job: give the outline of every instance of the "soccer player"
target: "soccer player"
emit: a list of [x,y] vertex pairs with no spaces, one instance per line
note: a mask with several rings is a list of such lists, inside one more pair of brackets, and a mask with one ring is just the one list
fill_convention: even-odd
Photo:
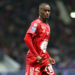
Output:
[[39,18],[38,18],[32,22],[25,36],[24,40],[29,49],[29,50],[26,57],[26,75],[55,75],[54,71],[52,67],[52,64],[55,64],[55,60],[49,56],[49,55],[46,49],[47,47],[48,41],[50,34],[50,27],[47,22],[50,14],[51,14],[51,9],[50,5],[46,3],[42,3],[41,5],[40,3],[39,10]]

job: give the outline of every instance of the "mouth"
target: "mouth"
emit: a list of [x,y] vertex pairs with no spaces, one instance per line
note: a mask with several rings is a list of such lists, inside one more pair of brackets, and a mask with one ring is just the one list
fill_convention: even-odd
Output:
[[44,16],[47,18],[49,18],[49,15]]

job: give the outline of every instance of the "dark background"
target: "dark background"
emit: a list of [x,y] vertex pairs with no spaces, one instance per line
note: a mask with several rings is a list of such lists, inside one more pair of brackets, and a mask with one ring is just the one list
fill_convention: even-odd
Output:
[[[49,23],[51,28],[51,33],[48,46],[48,49],[47,49],[49,53],[56,61],[55,67],[70,67],[75,66],[75,39],[74,41],[75,37],[75,19],[73,18],[71,18],[70,13],[73,11],[75,11],[75,0],[0,0],[0,61],[4,60],[3,59],[3,55],[5,55],[5,54],[9,56],[13,59],[20,64],[22,65],[20,66],[25,66],[26,62],[26,54],[28,50],[28,49],[24,41],[24,39],[26,32],[29,27],[31,23],[34,19],[38,18],[38,10],[39,4],[45,2],[49,4],[50,4],[50,5],[52,9],[52,13],[49,19]],[[63,8],[64,6],[65,10],[63,9],[62,8],[60,12],[60,9],[57,3],[59,3],[59,2],[63,3]],[[64,11],[66,13],[66,17],[64,13]],[[61,16],[62,15],[64,16]]]

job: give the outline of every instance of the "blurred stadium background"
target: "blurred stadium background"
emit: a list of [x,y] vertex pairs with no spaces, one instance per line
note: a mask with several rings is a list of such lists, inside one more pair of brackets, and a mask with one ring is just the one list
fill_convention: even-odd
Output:
[[51,27],[51,34],[48,46],[48,51],[51,56],[56,60],[56,64],[54,65],[53,66],[55,70],[56,75],[75,75],[75,0],[0,0],[0,75],[25,75],[26,54],[28,49],[26,45],[23,40],[26,32],[28,28],[30,25],[31,21],[32,21],[38,17],[38,7],[40,3],[45,2],[50,4],[52,8],[52,13],[50,18],[49,19],[49,23]]

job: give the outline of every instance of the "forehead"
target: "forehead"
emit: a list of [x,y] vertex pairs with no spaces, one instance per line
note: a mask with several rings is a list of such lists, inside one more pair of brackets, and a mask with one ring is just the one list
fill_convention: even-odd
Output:
[[52,8],[48,5],[44,4],[42,6],[41,4],[41,9],[46,9],[50,10]]

